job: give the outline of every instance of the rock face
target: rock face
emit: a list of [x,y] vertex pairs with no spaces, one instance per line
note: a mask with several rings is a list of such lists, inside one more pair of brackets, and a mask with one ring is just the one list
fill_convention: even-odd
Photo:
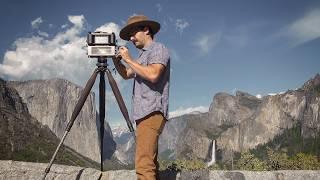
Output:
[[[65,80],[59,79],[53,79],[51,80],[37,80],[22,82],[10,82],[9,85],[17,90],[27,107],[31,115],[42,124],[47,125],[60,139],[65,131],[66,126],[70,119],[72,113],[80,95],[82,88]],[[66,145],[83,155],[95,161],[100,162],[100,151],[98,131],[97,116],[94,100],[94,95],[92,92],[88,97],[81,111],[71,129],[64,143]],[[105,134],[105,143],[106,141],[104,157],[110,157],[113,153],[115,147],[110,130],[107,123],[107,126]]]
[[164,156],[164,158],[173,159],[175,158],[176,151],[175,153],[177,142],[178,144],[178,138],[179,136],[186,127],[187,123],[187,121],[183,120],[187,117],[185,116],[180,116],[178,117],[172,118],[167,122],[159,139],[159,150],[160,156]]
[[135,154],[135,142],[133,137],[130,132],[122,135],[122,136],[126,136],[126,139],[122,139],[124,140],[119,142],[116,141],[117,145],[116,152],[115,150],[114,156],[122,163],[126,165],[130,164],[134,164]]
[[[41,127],[39,123],[38,124],[34,118],[33,120],[31,116],[28,112],[27,107],[23,104],[21,99],[18,94],[14,89],[7,87],[6,82],[1,79],[0,80],[0,139],[1,137],[0,144],[0,159],[10,159],[14,157],[16,153],[24,149],[24,147],[31,143],[33,138],[37,137],[40,132]],[[39,130],[35,133],[33,131],[35,130]]]
[[[186,125],[174,128],[178,130],[173,133],[177,133],[174,145],[174,157],[181,159],[187,158],[188,159],[192,159],[196,158],[204,160],[209,160],[209,156],[211,153],[210,149],[212,142],[207,136],[203,126],[206,119],[208,119],[208,113],[200,113],[196,114],[188,114],[178,118],[184,119],[181,121]],[[169,120],[168,127],[168,131],[171,126],[175,126],[176,123],[171,124]],[[179,130],[181,132],[178,134]]]
[[258,105],[262,102],[260,99],[243,92],[237,92],[235,96],[224,93],[217,93],[214,97],[208,113],[197,113],[189,114],[174,118],[169,120],[160,138],[160,152],[165,152],[165,149],[171,153],[170,156],[174,158],[201,159],[207,161],[211,160],[212,148],[212,140],[218,138],[225,130],[238,124],[255,113]]
[[[191,158],[195,157],[203,159],[208,159],[208,154],[211,154],[210,150],[212,139],[208,139],[203,131],[199,130],[195,131],[195,129],[189,126],[201,126],[197,122],[202,119],[207,119],[209,113],[199,113],[197,114],[190,114],[172,118],[167,122],[163,131],[159,139],[159,156],[163,159],[174,159],[178,157],[183,154]],[[134,163],[135,145],[134,141],[131,134],[127,132],[128,133],[123,133],[118,137],[114,137],[117,144],[117,149],[115,155],[121,162],[126,164],[130,164]]]
[[[221,152],[225,152],[224,156],[227,157],[230,151],[237,152],[249,149],[254,148],[258,145],[266,143],[270,141],[277,135],[281,134],[285,129],[289,129],[297,125],[301,125],[301,133],[305,138],[310,137],[314,137],[320,130],[320,75],[318,74],[304,84],[302,88],[295,90],[289,90],[284,93],[276,95],[258,98],[247,93],[238,91],[235,95],[230,95],[226,93],[217,93],[214,97],[209,109],[209,113],[195,113],[169,119],[160,137],[159,144],[159,154],[161,158],[169,159],[182,158],[192,159],[195,158],[210,161],[212,152],[212,140],[216,140],[217,144],[217,149]],[[118,146],[127,148],[131,143],[127,143],[126,146]],[[124,150],[123,155],[129,151]]]
[[[257,105],[255,111],[252,115],[242,119],[240,122],[236,121],[235,125],[223,132],[217,140],[217,147],[226,150],[241,151],[253,148],[260,144],[264,144],[271,140],[277,135],[282,133],[284,129],[289,129],[296,125],[301,125],[301,133],[303,137],[314,137],[320,130],[320,92],[320,76],[318,75],[306,83],[301,89],[295,90],[290,90],[285,93],[272,96],[267,96],[262,99],[262,102]],[[242,114],[235,114],[235,117],[243,117]],[[220,119],[216,116],[213,116],[212,119]]]
[[[46,167],[46,164],[40,163],[21,162],[17,161],[0,161],[0,179],[7,180],[13,180],[30,179],[34,180],[41,179],[44,175],[44,171]],[[85,168],[72,166],[60,165],[56,165],[54,164],[51,168],[50,172],[47,174],[46,179],[64,180],[68,179],[93,180],[98,180],[101,176],[101,172],[95,169],[89,168]]]
[[238,91],[235,96],[230,95],[225,93],[219,93],[214,96],[212,104],[210,105],[209,112],[208,123],[207,121],[205,125],[212,128],[208,130],[213,137],[219,136],[222,132],[229,128],[239,124],[244,120],[252,116],[256,111],[257,107],[261,104],[261,100],[253,96],[243,92]]
[[217,93],[214,97],[208,113],[193,114],[185,115],[175,119],[171,119],[167,124],[162,136],[160,147],[170,149],[172,154],[176,157],[185,158],[198,158],[208,161],[208,155],[212,149],[211,140],[216,139],[218,150],[223,152],[234,151],[241,151],[253,148],[260,144],[266,143],[270,141],[277,135],[281,134],[285,129],[289,129],[297,125],[301,125],[301,133],[305,138],[310,137],[314,137],[320,130],[320,76],[319,74],[304,84],[302,88],[295,90],[290,90],[282,94],[271,96],[266,96],[260,99],[247,93],[238,91],[235,96],[224,93]]
[[[29,114],[26,104],[25,105],[15,89],[8,87],[6,82],[0,79],[0,159],[6,159],[41,162],[48,162],[59,142],[59,140],[51,130],[46,126],[41,125],[40,123]],[[60,150],[64,154],[59,154],[56,159],[57,162],[73,165],[80,165],[90,167],[95,167],[97,163],[95,163],[66,147],[62,146]]]

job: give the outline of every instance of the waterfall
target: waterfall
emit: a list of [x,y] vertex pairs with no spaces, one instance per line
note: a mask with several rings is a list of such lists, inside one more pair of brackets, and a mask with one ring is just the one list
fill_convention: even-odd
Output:
[[216,160],[216,154],[215,156],[216,150],[216,140],[213,140],[212,143],[212,150],[211,157],[211,161],[207,163],[207,165],[208,167],[214,164],[215,164]]

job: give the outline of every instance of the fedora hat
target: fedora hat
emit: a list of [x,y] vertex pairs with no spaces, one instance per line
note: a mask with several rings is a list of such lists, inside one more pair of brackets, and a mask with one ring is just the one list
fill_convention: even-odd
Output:
[[128,41],[130,40],[130,33],[134,31],[137,27],[142,26],[146,26],[150,27],[154,35],[155,34],[159,31],[160,27],[160,25],[159,23],[155,21],[149,20],[147,16],[141,15],[136,15],[128,18],[126,26],[121,29],[120,34],[120,38],[121,38]]

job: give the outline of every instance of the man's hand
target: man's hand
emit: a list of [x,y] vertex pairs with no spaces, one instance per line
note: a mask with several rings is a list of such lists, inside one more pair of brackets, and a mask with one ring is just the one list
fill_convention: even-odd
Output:
[[112,58],[112,59],[114,63],[114,64],[119,63],[122,58],[120,54],[119,53],[117,54],[113,57]]
[[118,53],[119,54],[117,54],[113,57],[112,58],[113,62],[115,66],[115,67],[120,75],[125,79],[129,79],[134,77],[134,74],[131,68],[128,68],[124,66],[121,62],[122,56],[120,53],[120,48]]
[[119,54],[126,63],[129,63],[127,62],[132,61],[132,58],[129,52],[128,48],[127,48],[123,46],[122,45],[119,49]]

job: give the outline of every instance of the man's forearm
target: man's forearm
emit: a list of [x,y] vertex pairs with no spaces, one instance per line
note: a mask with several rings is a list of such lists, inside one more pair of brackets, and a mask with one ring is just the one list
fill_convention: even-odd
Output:
[[161,64],[151,64],[147,66],[143,65],[142,65],[131,59],[129,60],[126,61],[126,62],[135,73],[140,76],[144,79],[149,81],[153,83],[157,82],[164,68],[165,67]]

